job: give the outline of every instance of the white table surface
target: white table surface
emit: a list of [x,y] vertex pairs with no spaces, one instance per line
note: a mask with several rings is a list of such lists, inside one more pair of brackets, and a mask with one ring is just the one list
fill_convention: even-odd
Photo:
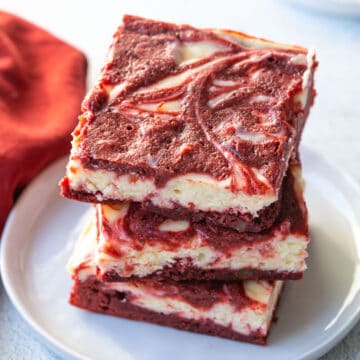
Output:
[[[120,22],[123,13],[130,13],[152,18],[178,22],[185,22],[198,26],[232,28],[277,41],[297,44],[316,49],[320,64],[316,75],[316,87],[319,93],[304,133],[303,142],[329,158],[337,166],[350,174],[360,184],[360,18],[340,17],[313,12],[288,4],[286,0],[265,0],[247,1],[233,0],[210,1],[181,0],[175,1],[161,0],[108,0],[96,1],[74,0],[51,1],[37,0],[0,0],[0,9],[7,10],[33,21],[83,50],[87,55],[90,63],[89,72],[89,86],[93,82],[102,63],[113,33]],[[37,337],[34,331],[24,322],[11,303],[0,282],[0,359],[58,359]],[[345,339],[321,359],[353,359],[360,360],[360,322]]]

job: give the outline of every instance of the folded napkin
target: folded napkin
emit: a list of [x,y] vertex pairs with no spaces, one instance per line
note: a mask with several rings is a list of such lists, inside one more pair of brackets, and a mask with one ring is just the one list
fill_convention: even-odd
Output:
[[0,234],[16,195],[37,173],[53,160],[69,151],[70,147],[70,134],[76,123],[76,119],[80,109],[80,104],[85,92],[86,58],[81,52],[38,27],[16,16],[0,11],[0,180]]

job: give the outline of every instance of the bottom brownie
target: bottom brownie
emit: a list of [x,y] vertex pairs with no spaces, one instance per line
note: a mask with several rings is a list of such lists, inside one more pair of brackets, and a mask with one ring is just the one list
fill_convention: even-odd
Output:
[[[252,310],[245,317],[249,323],[243,324],[244,328],[248,328],[252,325],[250,323],[259,312],[264,312],[268,313],[268,317],[263,321],[267,322],[257,329],[244,334],[234,330],[231,326],[225,326],[218,324],[211,320],[207,319],[191,319],[181,316],[181,312],[171,313],[158,312],[153,310],[142,307],[133,303],[137,296],[130,291],[123,291],[115,290],[114,287],[100,281],[95,276],[91,276],[84,281],[76,280],[72,289],[70,297],[70,303],[81,308],[95,312],[117,316],[133,320],[142,321],[173,327],[178,329],[241,341],[264,345],[266,344],[267,339],[276,308],[279,301],[282,283],[278,286],[276,295],[271,308],[265,309],[268,305],[246,297],[246,295],[237,293],[236,301],[239,305],[233,308],[235,313],[227,315],[236,317],[250,307]],[[205,311],[210,309],[219,299],[216,293],[217,286],[215,284],[215,293],[213,288],[208,294],[197,294],[193,289],[189,289],[195,298],[195,303],[191,302],[192,307],[197,303],[198,308]],[[189,303],[194,299],[190,299],[192,296],[188,292],[182,300],[184,304]],[[204,299],[204,295],[210,295],[205,304],[199,305]],[[174,292],[174,285],[166,286],[169,292]],[[231,288],[234,284],[228,284],[234,295],[238,284],[235,285],[235,289]],[[157,296],[164,296],[163,292]],[[189,283],[189,288],[194,286]],[[242,282],[240,282],[240,288],[242,288]],[[221,283],[221,288],[225,285]],[[181,291],[185,292],[184,287]],[[140,286],[136,283],[136,287]],[[184,285],[186,289],[188,285]],[[157,291],[162,291],[157,288]]]

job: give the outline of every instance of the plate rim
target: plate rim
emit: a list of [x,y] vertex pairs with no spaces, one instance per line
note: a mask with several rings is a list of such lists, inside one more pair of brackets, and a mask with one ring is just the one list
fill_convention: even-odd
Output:
[[[22,207],[27,198],[32,191],[33,187],[50,173],[57,167],[66,163],[68,156],[64,156],[51,163],[40,172],[27,186],[12,209],[6,221],[0,241],[0,274],[4,288],[12,303],[18,312],[31,328],[35,330],[35,334],[40,336],[43,341],[41,343],[49,348],[57,354],[69,359],[82,359],[85,355],[64,344],[37,322],[36,318],[26,309],[26,305],[21,301],[21,297],[18,290],[16,290],[16,285],[12,284],[11,277],[9,273],[9,269],[6,265],[8,261],[6,257],[8,247],[10,243],[9,237],[11,229],[15,220],[18,209]],[[326,353],[344,338],[360,319],[360,301],[352,303],[355,308],[352,316],[349,320],[338,325],[337,329],[330,339],[325,339],[317,345],[298,358],[298,360],[314,359]],[[353,177],[320,154],[307,146],[302,146],[300,154],[307,153],[307,156],[315,157],[328,168],[338,173],[341,177],[340,181],[347,183],[354,191],[360,199],[360,185]],[[360,237],[354,236],[355,242],[360,243]],[[360,229],[360,220],[356,222]],[[354,210],[354,205],[351,204]]]
[[62,156],[49,164],[33,178],[20,195],[10,212],[7,218],[0,241],[0,274],[3,286],[10,300],[23,319],[35,330],[35,334],[40,337],[45,341],[41,343],[48,347],[57,354],[69,359],[80,359],[83,355],[63,344],[53,336],[49,334],[42,326],[38,324],[34,317],[29,313],[26,310],[22,303],[20,296],[16,291],[16,287],[11,282],[9,273],[6,267],[6,249],[8,248],[10,241],[8,239],[12,224],[15,220],[17,210],[22,206],[22,203],[26,201],[27,194],[31,193],[32,189],[35,185],[38,182],[55,168],[61,164],[66,164],[67,156]]

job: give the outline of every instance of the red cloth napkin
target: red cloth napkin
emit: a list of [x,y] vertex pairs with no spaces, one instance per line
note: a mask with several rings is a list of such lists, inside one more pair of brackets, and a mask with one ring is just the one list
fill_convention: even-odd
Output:
[[13,204],[15,194],[22,188],[41,170],[53,160],[69,151],[70,147],[70,134],[76,123],[76,119],[80,109],[80,104],[85,92],[86,58],[81,52],[34,25],[16,16],[0,11],[0,235],[8,214]]

